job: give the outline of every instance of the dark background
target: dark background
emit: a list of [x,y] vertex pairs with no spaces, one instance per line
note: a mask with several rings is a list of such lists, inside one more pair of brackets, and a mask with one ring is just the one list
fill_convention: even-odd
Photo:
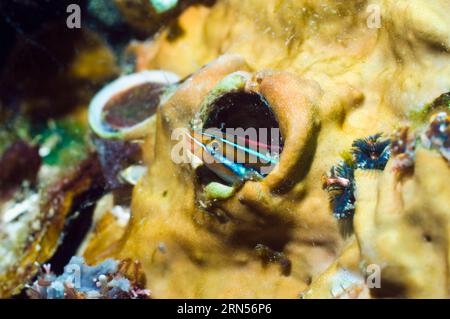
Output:
[[0,71],[4,68],[5,62],[11,50],[19,40],[24,40],[33,43],[33,34],[37,32],[47,24],[59,20],[66,19],[68,15],[65,10],[69,4],[75,3],[81,6],[82,12],[86,12],[87,0],[0,0]]

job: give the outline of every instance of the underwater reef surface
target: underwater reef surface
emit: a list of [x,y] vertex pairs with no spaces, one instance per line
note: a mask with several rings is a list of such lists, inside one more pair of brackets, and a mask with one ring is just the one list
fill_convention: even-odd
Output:
[[[20,9],[46,10],[33,1],[2,5],[4,30],[9,30],[9,48],[2,53],[0,83],[0,191],[0,298],[21,294],[34,298],[148,298],[180,298],[448,298],[448,228],[450,217],[449,163],[450,157],[450,23],[444,13],[450,9],[449,1],[402,0],[398,1],[267,0],[165,1],[92,0],[80,3],[87,16],[83,29],[64,30],[64,10],[36,16],[36,24],[49,20],[36,30],[20,21]],[[83,276],[77,286],[71,272],[76,266]]]
[[72,257],[70,261],[64,268],[64,272],[59,276],[53,275],[50,264],[44,265],[44,271],[27,291],[27,293],[31,298],[38,299],[138,299],[147,298],[150,294],[149,290],[139,289],[138,277],[131,281],[126,276],[126,271],[129,266],[127,261],[120,264],[116,260],[108,259],[95,266],[90,266],[86,265],[82,257]]

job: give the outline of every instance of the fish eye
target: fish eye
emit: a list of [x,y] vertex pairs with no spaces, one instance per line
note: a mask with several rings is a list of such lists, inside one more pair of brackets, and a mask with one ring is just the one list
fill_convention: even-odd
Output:
[[213,149],[214,150],[218,150],[220,146],[218,142],[215,140],[211,143],[211,145]]

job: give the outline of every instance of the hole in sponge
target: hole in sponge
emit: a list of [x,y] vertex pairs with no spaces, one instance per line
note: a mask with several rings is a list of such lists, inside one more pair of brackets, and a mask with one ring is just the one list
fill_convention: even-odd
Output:
[[[256,172],[262,176],[268,175],[278,161],[284,145],[283,138],[280,131],[279,123],[267,100],[261,95],[255,92],[233,91],[222,95],[213,101],[203,127],[204,130],[216,129],[227,142],[223,144],[221,151],[224,156],[234,162]],[[216,141],[210,144],[215,150],[219,147],[213,145]]]

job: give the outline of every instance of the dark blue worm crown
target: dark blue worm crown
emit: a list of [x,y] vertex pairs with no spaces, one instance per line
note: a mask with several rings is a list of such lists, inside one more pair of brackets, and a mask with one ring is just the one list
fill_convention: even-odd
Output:
[[351,161],[347,162],[342,162],[336,166],[332,167],[325,181],[324,187],[329,193],[334,216],[339,219],[347,218],[353,216],[355,208],[355,200],[354,193],[355,189],[354,174],[354,169],[371,169],[384,170],[387,162],[390,156],[390,145],[391,141],[389,139],[381,140],[382,134],[376,134],[363,139],[355,140],[352,145],[351,154]]
[[351,154],[352,153],[356,168],[365,169],[373,169],[384,170],[386,164],[389,159],[390,155],[390,145],[391,141],[388,139],[384,140],[380,140],[382,134],[379,133],[368,137],[364,139],[360,139],[353,141]]

